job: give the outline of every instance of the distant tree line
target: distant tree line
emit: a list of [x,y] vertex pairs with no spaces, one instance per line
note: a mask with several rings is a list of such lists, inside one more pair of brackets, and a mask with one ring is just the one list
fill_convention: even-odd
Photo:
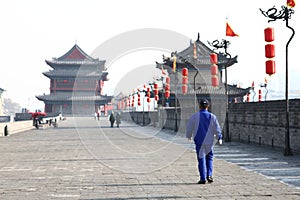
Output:
[[19,104],[15,102],[13,102],[13,100],[9,98],[4,98],[3,107],[4,116],[5,115],[10,115],[12,113],[17,113],[21,112],[21,108],[20,104]]

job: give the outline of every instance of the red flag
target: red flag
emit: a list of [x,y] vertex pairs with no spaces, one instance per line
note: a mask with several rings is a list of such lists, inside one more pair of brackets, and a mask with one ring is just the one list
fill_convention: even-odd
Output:
[[235,33],[229,25],[227,21],[226,23],[226,36],[232,36],[230,37],[238,36],[239,36],[239,35]]
[[294,6],[295,8],[295,1],[293,0],[287,0],[287,7],[293,8]]

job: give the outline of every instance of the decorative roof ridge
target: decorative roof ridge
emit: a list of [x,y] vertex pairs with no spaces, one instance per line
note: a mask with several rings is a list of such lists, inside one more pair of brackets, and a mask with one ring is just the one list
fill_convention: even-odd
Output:
[[[95,61],[99,61],[98,57],[97,59],[93,58],[86,53],[76,44],[69,50],[69,51],[62,56],[58,58],[53,58],[54,61],[68,61],[72,60],[73,61],[78,60],[83,61],[81,60]],[[67,58],[72,55],[75,51],[76,51],[81,54],[77,55],[78,56],[80,57],[78,59],[74,58]]]

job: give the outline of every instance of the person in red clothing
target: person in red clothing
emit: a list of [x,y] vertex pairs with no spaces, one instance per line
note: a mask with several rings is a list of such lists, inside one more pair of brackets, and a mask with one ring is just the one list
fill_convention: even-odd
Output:
[[204,184],[207,182],[212,183],[213,181],[212,175],[213,171],[213,152],[214,140],[215,134],[218,138],[219,144],[222,144],[222,135],[220,127],[216,116],[208,111],[209,103],[205,98],[200,101],[200,110],[196,113],[191,116],[187,124],[186,131],[186,136],[189,140],[193,139],[196,147],[197,158],[198,162],[198,168],[200,177],[199,184]]

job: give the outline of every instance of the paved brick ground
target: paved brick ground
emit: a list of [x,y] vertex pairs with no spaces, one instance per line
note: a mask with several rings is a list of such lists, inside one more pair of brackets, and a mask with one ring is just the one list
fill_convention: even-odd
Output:
[[101,199],[105,200],[116,199],[243,199],[300,199],[300,190],[281,181],[264,176],[251,170],[246,170],[237,164],[228,162],[220,156],[223,148],[230,148],[230,146],[216,147],[217,158],[214,163],[214,174],[215,182],[211,184],[197,185],[198,177],[196,157],[193,146],[180,136],[173,135],[161,137],[162,133],[158,130],[146,127],[142,128],[123,123],[121,128],[110,128],[106,117],[99,121],[89,118],[67,118],[67,120],[59,122],[59,127],[42,130],[35,130],[27,131],[10,136],[0,138],[0,199]]

